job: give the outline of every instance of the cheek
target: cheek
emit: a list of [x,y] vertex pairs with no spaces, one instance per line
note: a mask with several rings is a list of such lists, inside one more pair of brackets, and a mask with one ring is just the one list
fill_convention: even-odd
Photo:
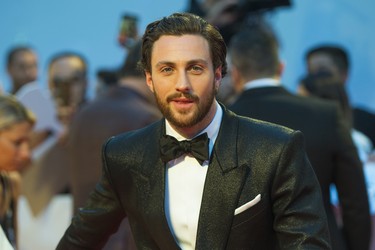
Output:
[[15,151],[13,147],[13,149],[7,145],[3,145],[5,144],[0,142],[0,152],[2,152],[2,154],[0,156],[0,169],[5,170],[10,170],[13,168],[13,164],[15,157]]

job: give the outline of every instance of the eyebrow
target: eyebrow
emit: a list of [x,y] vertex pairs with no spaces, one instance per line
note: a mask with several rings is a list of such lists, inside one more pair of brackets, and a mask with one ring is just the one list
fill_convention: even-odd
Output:
[[[196,64],[202,64],[206,66],[210,63],[203,59],[192,59],[194,60],[190,60],[186,63],[189,65]],[[176,65],[176,63],[168,61],[158,61],[160,62],[156,63],[155,67],[160,67],[162,65]]]

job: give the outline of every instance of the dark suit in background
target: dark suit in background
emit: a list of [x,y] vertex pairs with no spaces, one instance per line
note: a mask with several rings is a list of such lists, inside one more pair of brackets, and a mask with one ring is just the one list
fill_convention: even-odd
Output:
[[[286,126],[293,129],[302,131],[305,136],[307,154],[318,178],[322,191],[325,209],[327,214],[333,249],[341,250],[345,249],[360,250],[358,249],[368,250],[371,231],[368,201],[362,166],[352,140],[349,128],[345,123],[337,105],[320,100],[297,96],[290,93],[280,86],[279,80],[282,69],[278,56],[278,45],[277,40],[271,28],[261,21],[258,26],[254,25],[233,37],[229,47],[232,63],[232,76],[236,87],[241,93],[236,101],[229,108],[237,114]],[[337,188],[343,215],[343,227],[341,232],[336,222],[330,203],[330,184],[335,184]]]
[[[310,98],[300,97],[291,94],[281,87],[265,87],[244,91],[230,109],[238,114],[279,124],[302,131],[306,140],[306,151],[320,183],[331,235],[331,239],[334,249],[347,249],[342,245],[345,241],[344,236],[345,234],[350,245],[359,247],[350,249],[364,249],[360,245],[368,245],[369,223],[368,203],[361,164],[351,138],[349,130],[345,125],[342,117],[337,106],[333,104]],[[336,223],[330,202],[330,183],[335,183],[338,190],[343,214],[343,233],[340,232]]]

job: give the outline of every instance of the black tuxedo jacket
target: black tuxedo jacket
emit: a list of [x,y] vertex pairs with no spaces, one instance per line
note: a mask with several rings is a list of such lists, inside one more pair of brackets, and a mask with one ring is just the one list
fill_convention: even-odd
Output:
[[[208,168],[201,205],[196,243],[196,249],[330,249],[329,234],[319,186],[316,177],[304,151],[302,133],[276,125],[237,116],[230,111],[224,110],[224,115]],[[167,223],[164,207],[166,165],[160,159],[159,139],[165,132],[165,121],[161,120],[143,129],[123,134],[110,139],[103,149],[103,175],[87,204],[75,217],[59,244],[58,249],[99,249],[110,233],[114,231],[123,217],[128,216],[138,249],[179,249]],[[261,201],[247,210],[234,216],[235,209],[255,198],[260,193]]]
[[[320,183],[329,224],[333,249],[340,249],[367,250],[369,246],[370,232],[370,220],[366,188],[361,164],[355,147],[352,141],[349,128],[346,127],[337,105],[330,102],[293,95],[281,87],[264,87],[245,90],[230,108],[237,114],[267,121],[286,126],[303,132],[306,142],[306,151]],[[330,203],[330,194],[329,187],[333,182],[337,187],[343,214],[343,234],[339,231]]]

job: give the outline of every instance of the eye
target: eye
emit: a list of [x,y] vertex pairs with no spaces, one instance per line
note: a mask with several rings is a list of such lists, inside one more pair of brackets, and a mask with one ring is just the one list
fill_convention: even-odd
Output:
[[197,65],[193,65],[189,70],[190,71],[194,74],[201,74],[203,72],[203,68],[201,66]]
[[173,68],[171,67],[164,67],[159,70],[163,73],[168,75],[172,73],[173,72]]
[[19,147],[26,141],[24,139],[20,139],[18,140],[13,141],[14,146],[18,148]]

